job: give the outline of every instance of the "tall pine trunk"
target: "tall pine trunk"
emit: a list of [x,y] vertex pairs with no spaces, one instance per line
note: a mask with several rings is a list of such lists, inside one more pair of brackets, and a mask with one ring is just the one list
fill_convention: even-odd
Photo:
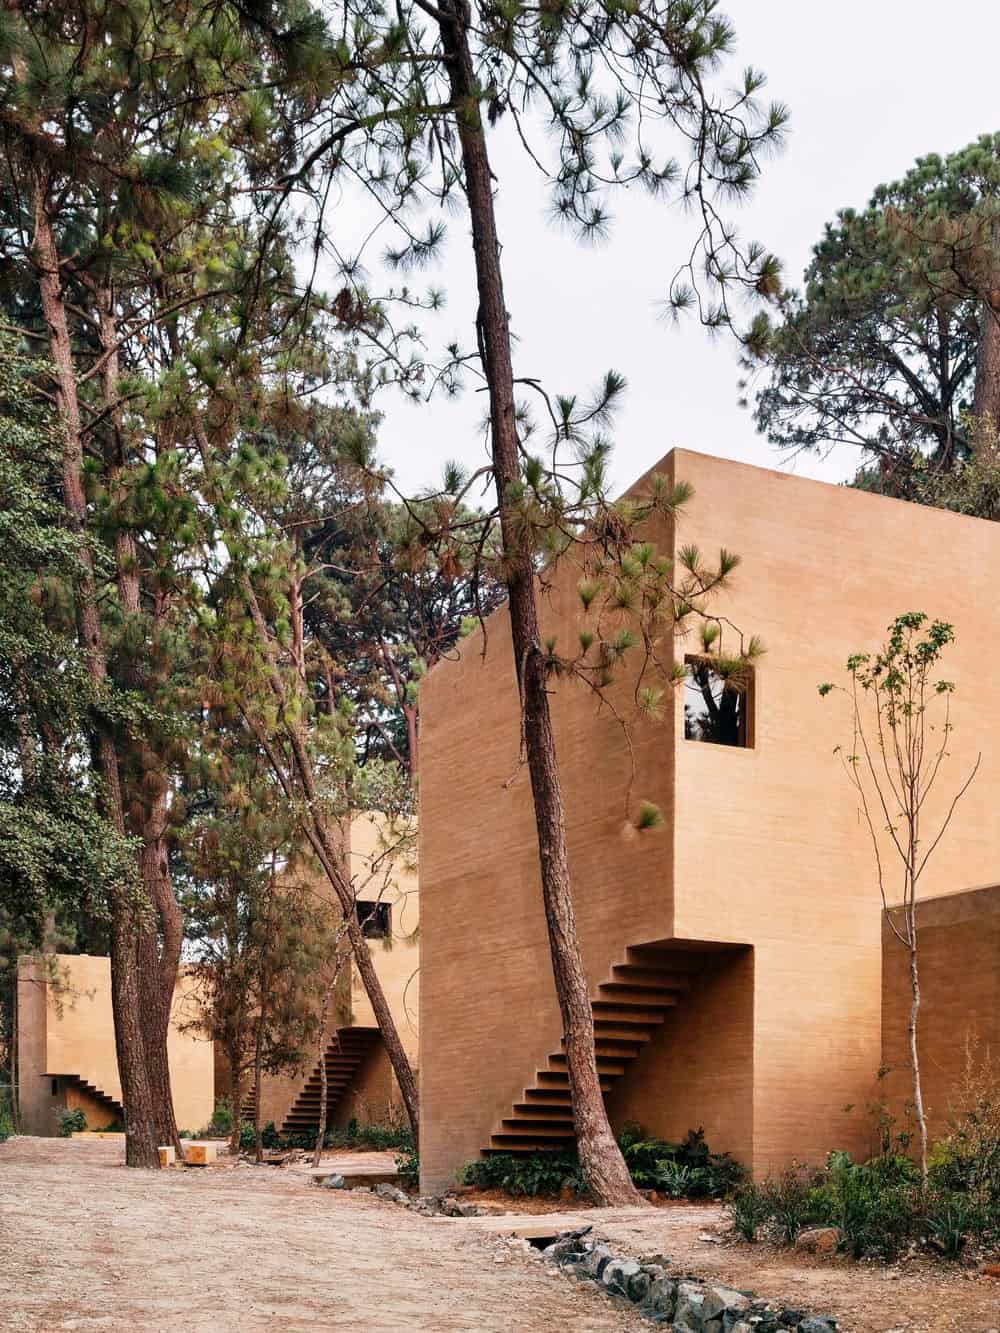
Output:
[[514,652],[536,824],[543,898],[555,986],[562,1018],[575,1129],[582,1168],[591,1191],[602,1204],[619,1205],[640,1202],[608,1120],[596,1064],[593,1013],[577,934],[568,865],[563,798],[548,699],[546,659],[540,641],[534,562],[530,536],[512,512],[509,493],[521,480],[515,413],[514,378],[487,146],[468,38],[470,12],[466,0],[441,0],[439,22],[456,113],[471,221],[479,301],[477,321],[480,350],[490,398],[492,458],[496,480]]
[[980,335],[973,409],[978,444],[994,455],[1000,452],[1000,352],[1000,220],[994,220],[990,225],[991,263],[987,289],[983,296],[980,318]]
[[[183,937],[182,915],[171,884],[165,834],[168,809],[167,780],[154,750],[140,741],[132,742],[132,780],[136,787],[134,804],[141,814],[139,869],[143,886],[154,915],[138,942],[139,987],[144,1019],[142,1033],[157,1144],[174,1147],[180,1160],[183,1156],[173,1105],[167,1042]],[[119,399],[119,333],[110,281],[94,288],[99,311],[102,356],[101,381],[110,436],[106,456],[112,494],[127,465]],[[143,615],[140,568],[136,540],[128,528],[120,524],[114,537],[119,597],[123,614],[138,621]],[[145,693],[146,682],[138,661],[128,663],[129,686]]]
[[[107,670],[93,563],[87,540],[87,509],[84,489],[82,429],[70,334],[62,289],[58,252],[48,207],[47,177],[38,165],[33,172],[34,253],[42,311],[49,331],[49,343],[56,381],[56,400],[63,433],[62,488],[69,529],[81,539],[81,570],[75,590],[78,631],[90,678],[99,691],[106,686]],[[138,942],[142,924],[142,911],[130,898],[120,895],[111,903],[110,962],[115,1038],[125,1117],[126,1165],[159,1168],[150,1086],[147,1076],[140,1013]],[[126,829],[116,746],[106,724],[98,718],[91,729],[91,747],[100,780],[105,814],[117,831],[124,835]]]

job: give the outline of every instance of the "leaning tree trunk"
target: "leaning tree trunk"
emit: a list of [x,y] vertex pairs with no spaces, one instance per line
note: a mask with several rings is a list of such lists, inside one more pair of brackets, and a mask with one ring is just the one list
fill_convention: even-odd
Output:
[[[343,851],[332,837],[320,812],[321,804],[310,757],[299,723],[289,722],[286,727],[297,784],[305,798],[303,830],[336,896],[343,914],[346,933],[389,1060],[401,1092],[415,1142],[419,1143],[419,1097],[416,1079],[372,959],[371,951],[358,922],[355,897],[349,874],[343,864]],[[249,577],[244,575],[240,586],[268,663],[270,684],[284,716],[288,717],[288,694],[257,597]],[[262,728],[248,718],[278,780],[289,797],[293,796],[284,765]]]
[[575,1129],[582,1168],[591,1191],[603,1204],[622,1205],[640,1201],[610,1127],[597,1072],[592,1008],[576,928],[568,864],[563,800],[547,691],[547,665],[540,638],[533,553],[529,534],[513,512],[509,493],[521,480],[509,327],[504,296],[487,146],[468,38],[470,11],[466,0],[441,0],[439,22],[456,113],[471,220],[479,300],[477,321],[480,351],[490,395],[491,447],[497,489],[516,673],[520,692],[524,734],[535,813],[543,898],[556,991],[562,1018]]
[[[70,334],[60,278],[59,258],[47,205],[47,184],[43,172],[36,167],[33,180],[34,250],[42,312],[49,330],[49,342],[56,382],[56,401],[63,432],[62,490],[69,528],[80,538],[80,573],[76,581],[75,596],[79,639],[86,658],[88,674],[99,694],[106,688],[107,672],[93,562],[87,538],[87,510],[83,482],[82,430]],[[125,1116],[126,1166],[159,1167],[150,1088],[146,1072],[140,1011],[137,939],[142,928],[142,909],[126,894],[118,894],[111,903],[110,962],[116,1047]],[[120,835],[126,832],[116,746],[105,722],[99,718],[92,725],[91,744],[96,769],[102,781],[104,812]]]

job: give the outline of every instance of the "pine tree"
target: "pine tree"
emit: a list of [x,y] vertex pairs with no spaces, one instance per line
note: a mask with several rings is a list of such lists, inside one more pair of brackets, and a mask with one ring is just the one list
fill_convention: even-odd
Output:
[[[631,1202],[636,1196],[607,1120],[595,1064],[592,1015],[574,920],[562,793],[547,693],[555,663],[541,641],[535,579],[540,548],[573,530],[583,511],[602,509],[599,479],[607,447],[602,440],[564,468],[528,451],[517,397],[489,148],[489,126],[507,115],[551,185],[553,213],[584,239],[598,240],[609,227],[608,194],[630,185],[663,197],[676,185],[700,221],[690,257],[664,285],[674,311],[699,302],[702,318],[713,327],[737,327],[736,293],[748,289],[766,297],[778,291],[778,264],[757,245],[742,250],[719,211],[720,199],[744,195],[758,174],[760,157],[779,137],[786,113],[778,106],[759,114],[754,101],[763,79],[752,69],[729,101],[709,88],[712,71],[733,45],[733,31],[710,0],[673,0],[653,4],[598,0],[532,7],[415,0],[392,9],[344,0],[327,39],[312,28],[313,65],[350,76],[335,83],[312,116],[297,119],[302,151],[291,163],[272,210],[313,182],[320,208],[330,183],[346,170],[361,181],[403,235],[388,257],[401,267],[425,264],[439,246],[445,228],[434,218],[421,228],[417,210],[424,202],[463,197],[468,206],[479,302],[475,354],[454,347],[436,377],[451,386],[462,367],[477,362],[489,394],[491,472],[496,489],[502,576],[507,589],[526,750],[535,808],[543,894],[556,988],[562,1014],[576,1130],[584,1170],[594,1195],[606,1203]],[[543,398],[553,416],[553,448],[577,445],[584,420],[604,422],[623,381],[611,376],[588,418],[574,399]],[[246,0],[237,7],[248,23],[271,35],[278,58],[285,43],[300,51],[303,40],[302,11],[258,0]],[[393,352],[395,378],[419,394],[426,370],[401,356],[390,325],[378,345]],[[582,464],[581,503],[566,510],[560,495],[560,480]],[[684,166],[658,154],[668,136],[678,134],[689,152]],[[554,161],[547,167],[544,148],[530,143],[539,120],[549,133]],[[344,264],[347,300],[357,292],[359,258]],[[460,482],[440,501],[453,509]],[[317,246],[327,238],[325,217],[317,229]],[[400,294],[409,308],[419,303],[407,289]]]
[[[753,348],[766,366],[767,381],[756,395],[757,426],[781,449],[822,451],[842,443],[859,448],[863,467],[875,465],[877,474],[864,482],[908,496],[914,495],[912,469],[923,459],[934,472],[947,474],[982,445],[985,454],[994,455],[1000,405],[1000,135],[986,135],[953,155],[922,157],[900,181],[878,186],[865,210],[842,209],[814,249],[802,292],[785,295],[783,319],[772,330],[761,320]],[[747,367],[755,374],[762,362],[750,360]]]

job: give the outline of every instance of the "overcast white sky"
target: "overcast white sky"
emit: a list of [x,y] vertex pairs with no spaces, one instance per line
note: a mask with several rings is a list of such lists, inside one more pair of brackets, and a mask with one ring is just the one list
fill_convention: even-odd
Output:
[[[741,230],[778,253],[796,284],[823,225],[843,205],[863,206],[876,183],[899,177],[919,154],[956,150],[981,133],[1000,129],[997,85],[1000,9],[995,0],[847,0],[831,5],[808,0],[730,0],[722,6],[735,23],[740,43],[734,70],[749,62],[768,74],[767,94],[790,105],[792,120],[785,153],[770,163],[751,203],[740,210]],[[674,329],[659,320],[655,306],[690,239],[692,224],[677,209],[633,195],[618,196],[611,238],[598,249],[585,248],[545,221],[546,194],[538,176],[501,125],[492,142],[508,305],[517,336],[516,374],[540,377],[553,392],[587,391],[610,366],[626,374],[629,388],[615,429],[614,481],[619,490],[676,445],[768,466],[787,466],[754,429],[751,414],[738,406],[738,366],[731,341],[711,339],[693,317]],[[469,391],[456,401],[441,397],[418,407],[388,394],[382,401],[381,451],[408,492],[433,483],[449,457],[476,465],[482,458],[483,395]],[[450,222],[451,240],[438,271],[427,276],[447,289],[446,309],[428,321],[428,336],[439,346],[454,337],[467,347],[473,342],[473,278],[464,218]],[[842,452],[825,463],[799,458],[796,471],[837,481],[850,473],[854,459]]]

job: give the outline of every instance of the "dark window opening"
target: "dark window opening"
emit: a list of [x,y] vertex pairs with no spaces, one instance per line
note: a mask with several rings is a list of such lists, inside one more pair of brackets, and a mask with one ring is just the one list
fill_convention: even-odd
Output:
[[51,1081],[51,1096],[54,1097],[58,1096],[59,1088],[58,1079],[54,1078]]
[[689,656],[685,658],[684,717],[684,739],[750,749],[753,745],[753,668],[745,665],[736,670],[713,662],[712,658]]
[[391,927],[391,907],[389,903],[370,901],[364,901],[358,900],[356,905],[358,918],[364,937],[371,939],[385,939],[390,935]]

